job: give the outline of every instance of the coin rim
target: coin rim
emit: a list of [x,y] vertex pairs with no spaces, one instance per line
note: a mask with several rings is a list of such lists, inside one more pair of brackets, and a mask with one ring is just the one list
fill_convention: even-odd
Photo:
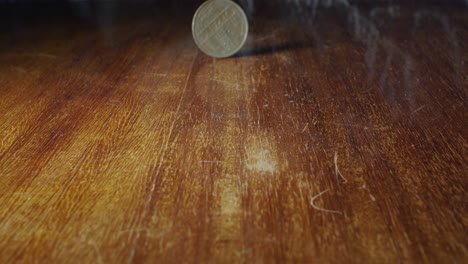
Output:
[[[192,35],[195,42],[197,46],[201,51],[210,56],[217,58],[226,58],[232,56],[238,52],[244,45],[247,39],[249,30],[249,25],[247,17],[244,11],[236,2],[229,0],[208,0],[199,7],[194,15],[192,22]],[[205,50],[203,48],[199,43],[198,37],[195,36],[195,23],[201,11],[204,7],[212,2],[216,2],[214,1],[222,1],[231,2],[240,12],[244,19],[245,25],[246,25],[246,29],[241,43],[238,48],[237,48],[232,52],[226,54],[228,55],[222,55],[220,56],[211,54]]]

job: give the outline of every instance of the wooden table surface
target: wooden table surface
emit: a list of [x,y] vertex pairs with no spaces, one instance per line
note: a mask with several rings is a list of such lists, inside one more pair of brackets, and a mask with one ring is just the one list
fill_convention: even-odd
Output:
[[236,57],[225,59],[208,58],[195,47],[190,30],[191,16],[197,6],[180,9],[152,6],[129,7],[110,4],[99,6],[72,6],[64,13],[53,11],[23,18],[21,9],[2,19],[0,49],[0,263],[468,263],[468,232],[466,159],[467,143],[467,63],[468,23],[467,8],[454,6],[345,5],[297,8],[293,2],[290,7],[247,9],[252,29],[247,44]]

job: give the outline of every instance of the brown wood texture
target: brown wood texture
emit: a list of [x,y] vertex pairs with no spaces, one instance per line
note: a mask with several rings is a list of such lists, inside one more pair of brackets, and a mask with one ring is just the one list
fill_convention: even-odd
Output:
[[226,59],[209,58],[196,48],[190,32],[190,23],[195,7],[184,10],[153,8],[133,9],[111,5],[83,13],[88,20],[42,16],[22,21],[13,14],[2,28],[0,52],[0,263],[466,263],[468,259],[466,151],[467,23],[466,8],[415,6],[358,7],[342,5],[326,9],[282,8],[249,15],[252,30],[246,45],[239,55]]

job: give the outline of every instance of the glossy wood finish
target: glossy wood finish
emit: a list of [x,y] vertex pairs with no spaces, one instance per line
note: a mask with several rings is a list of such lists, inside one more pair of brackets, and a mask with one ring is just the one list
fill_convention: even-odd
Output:
[[213,59],[197,50],[190,32],[191,15],[197,6],[181,10],[144,7],[138,12],[112,5],[89,12],[91,20],[42,18],[23,23],[11,16],[0,42],[0,263],[21,263],[467,263],[466,97],[468,25],[465,9],[435,6],[380,6],[376,8],[348,6],[313,9],[282,8],[249,13],[252,30],[244,50],[233,59]]

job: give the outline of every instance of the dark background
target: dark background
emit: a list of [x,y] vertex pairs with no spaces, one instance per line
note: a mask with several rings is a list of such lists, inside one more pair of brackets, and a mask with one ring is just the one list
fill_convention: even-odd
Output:
[[[157,15],[162,12],[177,16],[191,16],[198,6],[205,1],[201,0],[174,0],[170,1],[156,0],[0,0],[0,29],[6,30],[16,25],[30,25],[36,23],[55,23],[80,22],[103,23],[112,19],[124,20],[127,18]],[[457,7],[465,9],[468,5],[468,0],[352,0],[238,0],[237,2],[243,7],[250,19],[265,14],[272,14],[271,10],[280,10],[276,7],[281,6],[282,14],[273,13],[273,18],[281,19],[282,15],[300,12],[301,17],[307,17],[321,9],[327,9],[347,4],[361,8],[370,8],[378,6],[418,6]]]

